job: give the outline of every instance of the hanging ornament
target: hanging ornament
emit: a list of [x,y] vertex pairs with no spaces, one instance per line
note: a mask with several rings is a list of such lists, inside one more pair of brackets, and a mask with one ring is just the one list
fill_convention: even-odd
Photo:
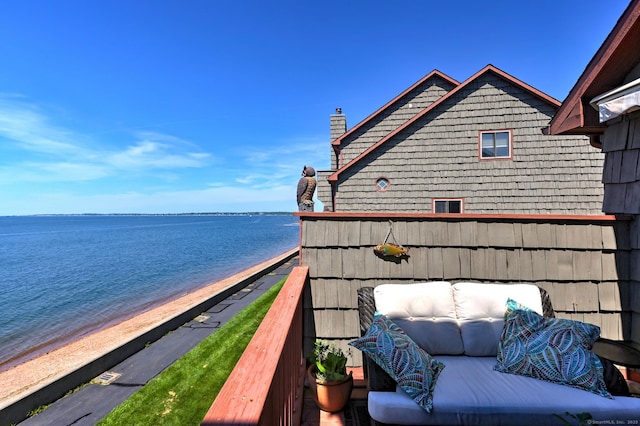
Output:
[[[393,228],[392,223],[393,222],[389,221],[389,230],[385,238],[383,243],[378,245],[373,248],[374,253],[379,256],[390,257],[394,257],[399,258],[404,256],[408,257],[409,256],[408,252],[409,250],[398,244],[393,233]],[[393,243],[389,243],[388,240],[390,236],[393,238]]]

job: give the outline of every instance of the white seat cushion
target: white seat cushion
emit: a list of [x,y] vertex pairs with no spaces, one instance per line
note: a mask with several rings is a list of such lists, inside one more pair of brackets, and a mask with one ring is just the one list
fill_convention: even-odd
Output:
[[504,318],[507,299],[510,298],[542,315],[542,305],[539,287],[531,284],[505,284],[471,283],[460,282],[452,286],[455,306],[464,348],[464,354],[471,356],[496,356],[500,338],[504,324]]
[[374,298],[377,311],[389,318],[401,328],[422,348],[431,355],[455,355],[463,353],[464,348],[456,315],[452,286],[447,282],[428,282],[426,283],[404,284],[385,284],[377,286],[374,290]]
[[[496,361],[494,357],[439,356],[436,360],[445,364],[433,390],[433,409],[430,414],[417,405],[399,388],[394,392],[369,392],[368,409],[372,418],[383,423],[415,425],[546,425],[562,424],[553,414],[590,412],[595,422],[625,424],[640,419],[640,398],[616,396],[613,400],[583,390],[526,377],[502,373],[493,370]],[[574,420],[566,417],[569,422]]]

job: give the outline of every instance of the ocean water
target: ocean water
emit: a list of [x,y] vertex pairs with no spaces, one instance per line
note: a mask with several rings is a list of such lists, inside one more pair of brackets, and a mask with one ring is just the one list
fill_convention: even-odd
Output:
[[295,248],[299,241],[299,220],[292,215],[215,216],[211,215],[175,216],[44,216],[0,217],[0,370],[6,369],[22,361],[156,305],[239,272]]

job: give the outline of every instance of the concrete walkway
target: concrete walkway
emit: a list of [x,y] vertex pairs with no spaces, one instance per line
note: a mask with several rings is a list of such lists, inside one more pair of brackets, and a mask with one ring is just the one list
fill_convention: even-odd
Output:
[[[25,394],[16,396],[13,403],[0,410],[0,425],[18,424],[23,425],[87,426],[95,424],[117,406],[221,326],[242,309],[287,275],[297,263],[297,249],[284,255],[235,276],[235,283],[227,283],[213,295],[209,294],[205,299],[190,304],[188,309],[180,304],[185,311],[170,318],[156,318],[160,323],[136,337],[138,349],[126,348],[130,341],[104,353],[101,357],[86,363],[76,370],[65,372],[60,379],[50,380],[41,387]],[[84,376],[96,369],[96,364],[105,366],[98,373],[80,383],[93,382],[57,400],[39,414],[25,420],[25,413],[34,408],[24,409],[34,405],[30,398],[42,399],[49,392],[60,392],[60,387],[85,369]],[[121,361],[108,364],[108,359],[116,359],[119,349]],[[66,388],[65,392],[78,386],[74,385]],[[131,353],[123,356],[122,351]]]

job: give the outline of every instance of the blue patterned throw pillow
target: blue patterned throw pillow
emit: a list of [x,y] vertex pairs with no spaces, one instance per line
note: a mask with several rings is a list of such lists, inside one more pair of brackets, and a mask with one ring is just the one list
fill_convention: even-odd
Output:
[[433,401],[432,393],[439,375],[445,365],[434,359],[414,342],[403,330],[385,316],[376,312],[372,324],[363,337],[349,343],[369,356],[386,372],[395,380],[398,384],[416,403],[427,411],[431,412]]
[[600,327],[582,322],[555,318],[546,319],[534,312],[519,305],[511,300],[507,305],[504,328],[498,347],[497,363],[494,369],[501,372],[526,376],[585,390],[607,398],[612,398],[611,394],[607,391],[603,376],[603,368],[599,358],[590,350],[600,334]]

